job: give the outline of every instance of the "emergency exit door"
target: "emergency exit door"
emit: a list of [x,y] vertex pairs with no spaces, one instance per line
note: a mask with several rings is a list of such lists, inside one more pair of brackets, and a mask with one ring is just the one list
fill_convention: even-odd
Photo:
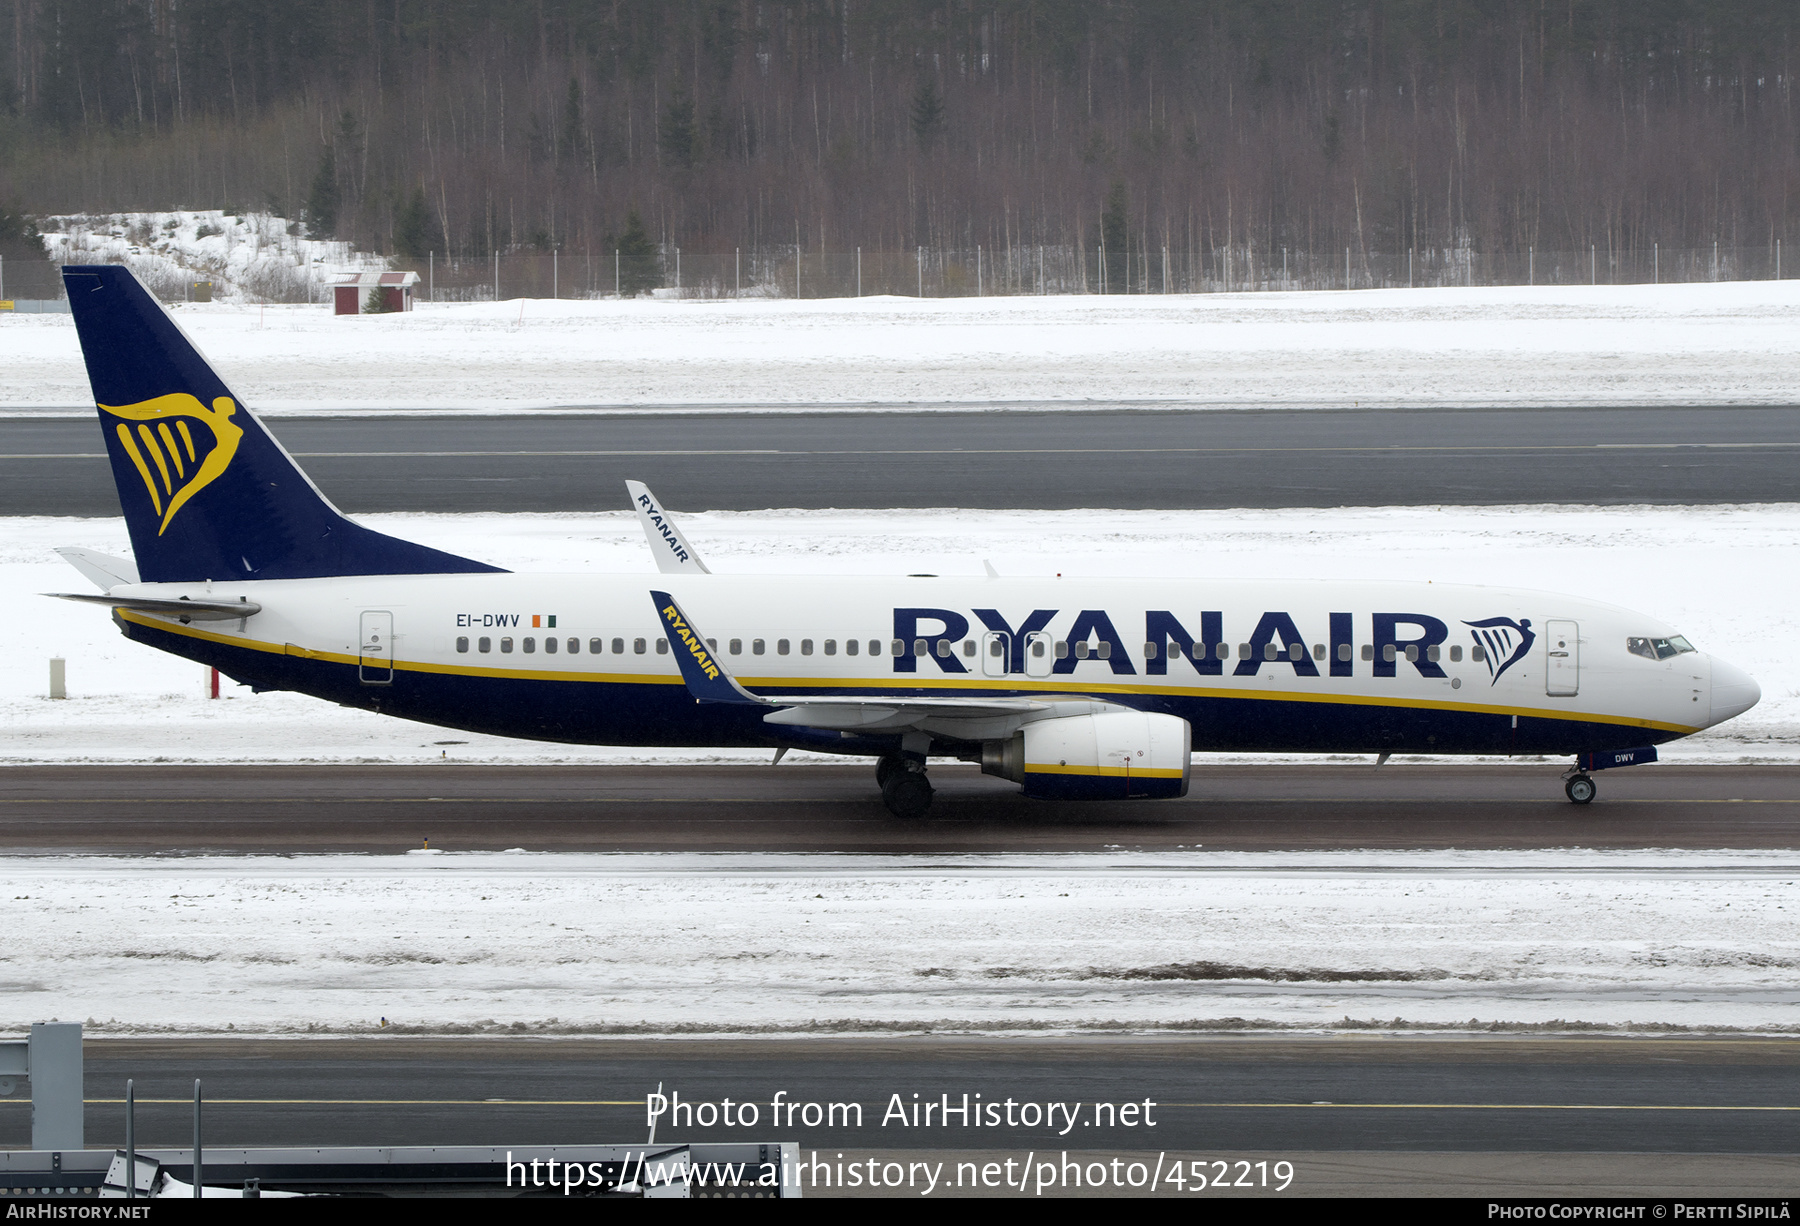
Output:
[[1010,672],[1012,635],[1002,632],[989,632],[983,635],[982,644],[983,675],[997,677],[1005,676]]
[[360,623],[359,680],[364,684],[391,684],[393,673],[393,614],[388,611],[362,611]]
[[1579,649],[1578,624],[1572,621],[1551,620],[1546,623],[1546,636],[1547,640],[1546,691],[1549,696],[1567,697],[1577,695],[1579,686]]

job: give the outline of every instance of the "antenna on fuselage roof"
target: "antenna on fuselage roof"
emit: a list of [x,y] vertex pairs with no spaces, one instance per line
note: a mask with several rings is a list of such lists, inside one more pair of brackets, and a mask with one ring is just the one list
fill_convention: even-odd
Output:
[[644,483],[627,480],[627,489],[651,547],[660,572],[667,574],[707,574],[711,573],[664,507],[658,501]]

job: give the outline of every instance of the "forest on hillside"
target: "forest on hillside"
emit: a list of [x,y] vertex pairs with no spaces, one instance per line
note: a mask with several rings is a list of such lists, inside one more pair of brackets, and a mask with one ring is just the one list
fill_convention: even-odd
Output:
[[797,246],[808,251],[1058,247],[1250,251],[1571,250],[1763,245],[1800,231],[1800,138],[1793,79],[1800,4],[1779,0],[0,0],[11,52],[0,66],[0,205],[30,214],[165,208],[267,209],[366,248],[408,256],[599,248],[617,240],[635,210],[652,240],[698,253]]

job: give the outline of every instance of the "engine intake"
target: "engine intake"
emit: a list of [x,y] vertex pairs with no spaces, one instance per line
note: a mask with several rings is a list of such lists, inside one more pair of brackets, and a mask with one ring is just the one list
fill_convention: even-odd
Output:
[[1008,740],[983,742],[982,771],[1022,784],[1026,796],[1041,799],[1074,800],[1109,800],[1133,798],[1176,798],[1188,793],[1191,731],[1186,721],[1171,715],[1121,711],[1043,720],[1030,723]]

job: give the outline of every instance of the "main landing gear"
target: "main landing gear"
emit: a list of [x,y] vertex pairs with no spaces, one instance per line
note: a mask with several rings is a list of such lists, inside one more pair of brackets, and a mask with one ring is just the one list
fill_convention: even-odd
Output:
[[933,790],[927,778],[923,758],[916,760],[904,754],[891,754],[879,759],[876,770],[876,780],[881,789],[883,802],[892,814],[903,819],[916,819],[925,816],[932,804]]
[[1584,773],[1577,772],[1567,777],[1565,784],[1565,792],[1571,802],[1582,805],[1590,803],[1597,795],[1597,785],[1591,777]]

